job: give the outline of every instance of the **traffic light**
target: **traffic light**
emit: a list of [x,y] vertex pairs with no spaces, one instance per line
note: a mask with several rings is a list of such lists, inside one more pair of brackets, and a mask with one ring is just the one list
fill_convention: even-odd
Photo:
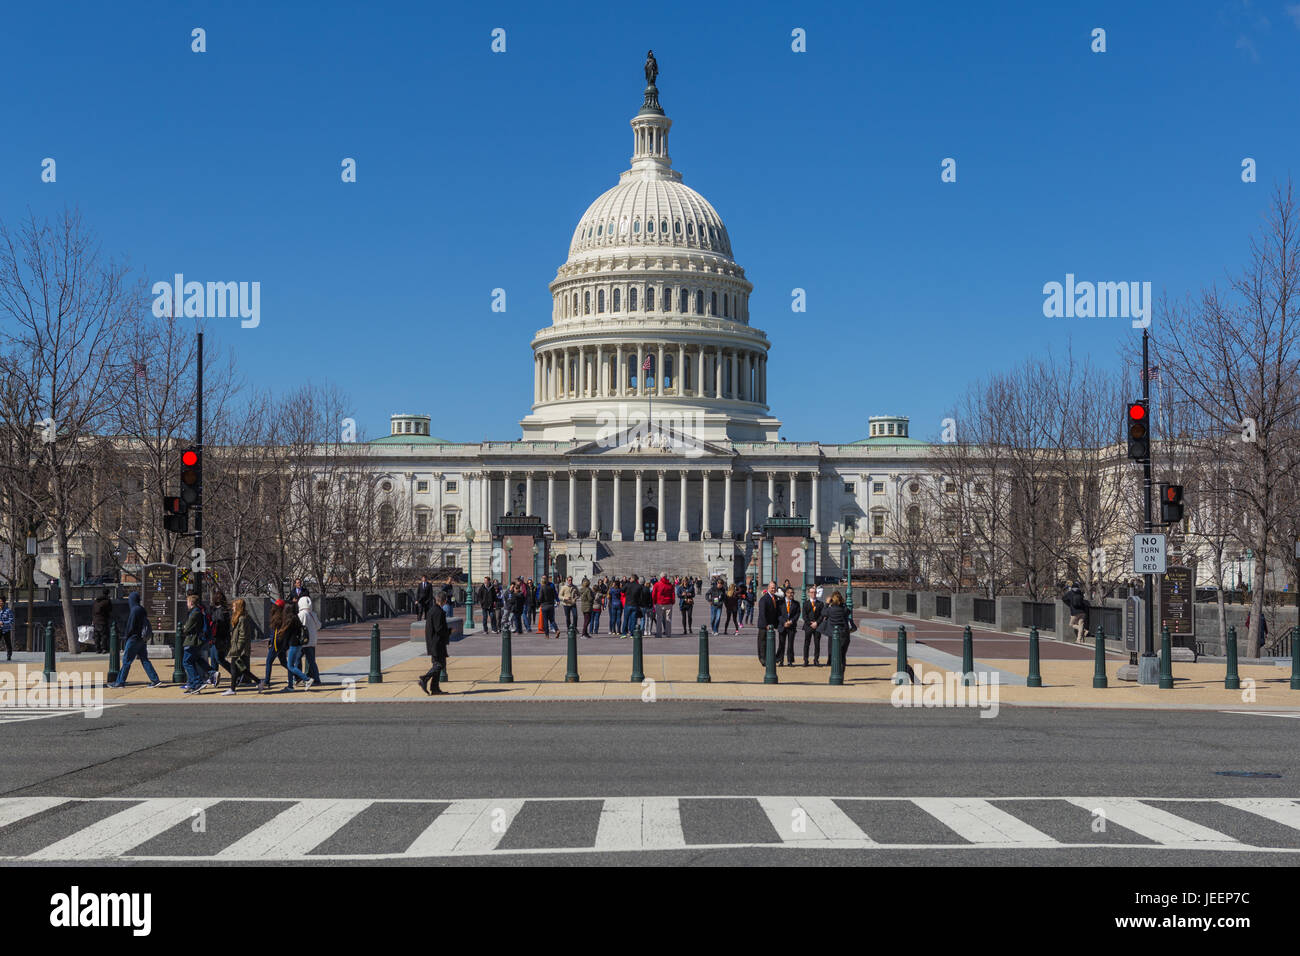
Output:
[[166,496],[164,500],[164,517],[163,524],[164,530],[177,534],[183,534],[188,533],[188,504],[181,496]]
[[1177,523],[1183,519],[1184,508],[1183,495],[1183,489],[1182,485],[1161,484],[1161,522],[1167,524]]
[[181,454],[181,487],[180,496],[187,508],[199,503],[201,484],[201,463],[199,451],[193,448],[187,448]]
[[1127,403],[1125,425],[1127,432],[1128,458],[1141,461],[1150,459],[1150,441],[1148,408],[1146,402],[1141,400]]

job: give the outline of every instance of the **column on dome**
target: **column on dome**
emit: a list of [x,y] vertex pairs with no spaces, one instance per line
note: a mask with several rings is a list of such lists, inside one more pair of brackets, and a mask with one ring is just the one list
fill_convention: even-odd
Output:
[[611,541],[622,541],[621,524],[621,511],[620,486],[621,472],[616,468],[612,475],[613,486],[612,503],[613,507],[612,520]]
[[702,512],[701,535],[701,539],[710,539],[712,536],[710,528],[709,502],[709,473],[707,469],[702,472]]
[[728,397],[732,399],[739,399],[739,375],[738,371],[739,365],[737,352],[732,351],[729,359],[730,367],[730,386]]
[[695,391],[696,397],[702,398],[705,394],[705,386],[704,347],[702,344],[696,347],[696,386]]
[[687,505],[687,496],[688,492],[687,481],[687,472],[683,469],[679,474],[679,529],[677,537],[678,541],[689,541]]
[[732,525],[732,510],[731,506],[732,498],[732,473],[728,469],[724,474],[724,510],[722,534],[724,538],[733,538]]
[[558,380],[559,390],[558,398],[561,399],[567,398],[568,386],[568,370],[567,349],[562,348],[557,351],[557,359],[559,363],[560,373]]
[[724,350],[720,347],[715,349],[715,360],[714,375],[715,379],[714,390],[714,397],[720,399],[723,397],[723,366]]
[[641,510],[643,498],[643,472],[638,468],[635,472],[635,493],[634,516],[635,528],[634,541],[644,541],[644,525],[641,519]]
[[614,388],[613,395],[616,397],[625,397],[625,378],[623,374],[623,347],[621,344],[616,346],[616,352],[614,376]]
[[775,512],[775,472],[768,472],[768,511],[767,513],[769,518],[773,517]]
[[534,373],[534,397],[533,401],[536,405],[541,399],[540,392],[541,370],[541,360],[540,355],[535,354]]
[[746,350],[742,356],[742,361],[741,378],[742,386],[740,398],[745,401],[753,401],[751,376],[752,368],[752,351]]
[[685,346],[679,342],[677,360],[677,366],[675,370],[674,390],[674,394],[681,396],[685,395],[684,385],[686,376],[685,369]]
[[578,398],[584,398],[588,397],[590,381],[590,375],[588,367],[588,348],[585,346],[579,346],[578,350],[579,364],[579,381]]
[[663,386],[665,374],[664,357],[664,347],[662,343],[658,345],[655,385],[655,390],[656,398],[665,394]]
[[602,398],[606,397],[608,393],[607,388],[607,376],[604,369],[604,356],[603,345],[597,345],[596,350],[596,386],[595,397]]
[[568,472],[568,538],[577,538],[576,501],[576,483],[577,474],[575,470],[571,469]]
[[665,493],[665,480],[666,474],[665,470],[661,469],[657,473],[658,481],[657,496],[659,515],[657,526],[656,541],[667,541],[665,505],[666,500]]
[[597,503],[598,473],[597,469],[592,469],[590,473],[591,488],[590,493],[590,511],[589,534],[593,539],[597,537],[598,519]]

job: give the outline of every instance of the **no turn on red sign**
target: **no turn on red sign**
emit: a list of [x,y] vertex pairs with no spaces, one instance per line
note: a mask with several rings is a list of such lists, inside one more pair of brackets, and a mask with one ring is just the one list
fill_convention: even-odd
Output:
[[1135,574],[1163,574],[1166,570],[1166,534],[1135,534],[1133,538],[1133,570]]

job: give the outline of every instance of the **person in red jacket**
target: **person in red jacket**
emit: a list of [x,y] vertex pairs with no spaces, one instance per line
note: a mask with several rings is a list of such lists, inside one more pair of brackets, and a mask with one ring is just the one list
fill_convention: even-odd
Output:
[[656,637],[671,636],[671,612],[675,599],[675,590],[671,583],[666,575],[661,575],[652,588],[652,597],[654,608],[654,617],[656,633]]

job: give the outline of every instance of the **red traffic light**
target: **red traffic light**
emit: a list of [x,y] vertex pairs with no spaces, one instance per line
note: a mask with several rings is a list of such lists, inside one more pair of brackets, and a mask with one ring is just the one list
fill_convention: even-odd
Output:
[[1130,421],[1140,421],[1145,419],[1147,411],[1145,405],[1140,402],[1129,403],[1128,410],[1128,417]]
[[183,466],[190,467],[197,465],[199,459],[198,452],[193,449],[187,449],[182,454],[181,458]]
[[1165,497],[1167,501],[1172,502],[1176,501],[1178,497],[1178,490],[1173,486],[1166,486],[1165,491]]

